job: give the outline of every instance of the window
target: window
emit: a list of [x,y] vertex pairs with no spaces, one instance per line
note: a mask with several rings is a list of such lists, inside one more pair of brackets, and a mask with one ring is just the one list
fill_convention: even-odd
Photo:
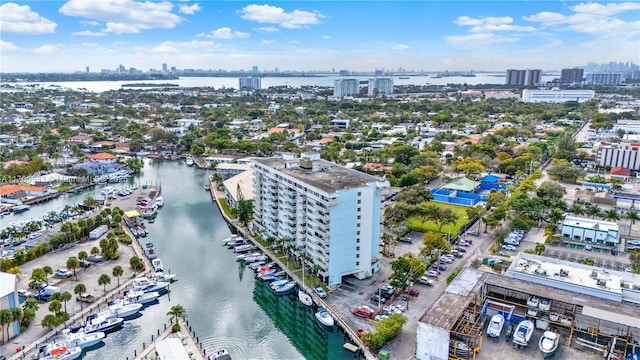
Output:
[[357,219],[360,220],[361,218],[360,214],[359,216],[358,214]]
[[581,240],[581,239],[580,235],[574,235],[574,239],[577,240]]
[[361,254],[356,254],[356,258],[359,258],[359,255]]
[[360,192],[358,192],[358,196],[361,196],[363,194]]
[[358,200],[357,203],[360,204],[361,204],[361,200]]
[[360,212],[361,210],[360,206],[359,208],[358,206],[357,211]]
[[359,266],[359,261],[357,261],[356,264],[356,266]]
[[588,242],[592,242],[593,240],[593,239],[589,237],[585,237],[585,239],[584,240]]
[[358,247],[357,245],[356,250],[359,251],[360,249],[359,245]]
[[357,235],[360,235],[360,231],[357,231]]

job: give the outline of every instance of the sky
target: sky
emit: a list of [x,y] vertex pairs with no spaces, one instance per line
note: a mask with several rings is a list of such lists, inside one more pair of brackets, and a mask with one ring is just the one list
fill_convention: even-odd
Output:
[[206,1],[76,0],[60,1],[0,1],[0,72],[62,72],[83,71],[87,65],[94,72],[122,65],[144,70],[161,69],[163,63],[179,68],[238,70],[258,66],[260,70],[329,70],[372,71],[377,69],[396,70],[504,71],[509,68],[536,68],[551,70],[584,65],[590,61],[603,63],[613,61],[640,63],[640,2],[510,1],[285,1],[278,2]]

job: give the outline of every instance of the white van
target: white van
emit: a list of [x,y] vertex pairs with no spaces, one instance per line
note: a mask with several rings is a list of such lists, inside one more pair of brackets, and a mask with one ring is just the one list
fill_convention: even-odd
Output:
[[53,294],[61,292],[59,288],[54,286],[47,286],[39,292],[35,297],[37,299],[43,301],[49,301],[51,298]]
[[521,243],[515,239],[512,238],[508,238],[503,241],[504,245],[505,244],[516,246],[517,246]]

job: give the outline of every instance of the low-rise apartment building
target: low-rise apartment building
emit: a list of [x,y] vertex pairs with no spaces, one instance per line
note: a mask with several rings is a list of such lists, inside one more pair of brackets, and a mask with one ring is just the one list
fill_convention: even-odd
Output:
[[362,280],[378,270],[380,265],[379,252],[382,214],[381,203],[389,183],[385,180],[320,159],[319,154],[305,153],[299,158],[286,154],[279,158],[257,158],[253,164],[254,176],[254,216],[252,227],[265,238],[283,239],[311,258],[312,265],[319,265],[319,277],[330,286],[340,284],[344,276],[353,275]]

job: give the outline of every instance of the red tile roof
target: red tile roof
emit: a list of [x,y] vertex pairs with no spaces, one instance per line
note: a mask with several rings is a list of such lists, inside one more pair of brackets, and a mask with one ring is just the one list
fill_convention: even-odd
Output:
[[623,176],[630,176],[631,172],[630,169],[629,169],[622,167],[615,167],[610,170],[610,175]]
[[94,160],[102,160],[115,159],[116,157],[117,156],[107,153],[96,153],[98,154],[93,154],[89,155],[89,159]]
[[0,186],[0,196],[3,196],[17,192],[21,190],[39,192],[43,192],[47,190],[47,189],[48,188],[25,185],[21,185],[8,184]]

